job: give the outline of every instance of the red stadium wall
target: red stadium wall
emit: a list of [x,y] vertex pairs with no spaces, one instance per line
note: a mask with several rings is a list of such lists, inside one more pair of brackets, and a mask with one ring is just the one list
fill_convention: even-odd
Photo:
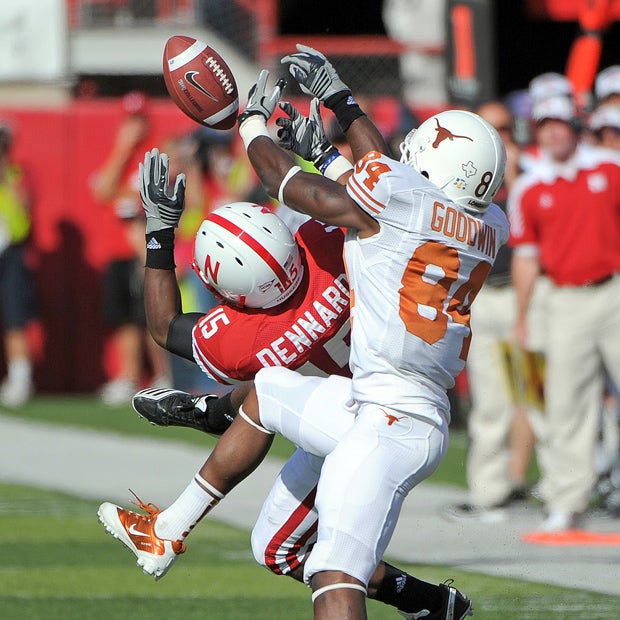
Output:
[[[26,110],[0,109],[0,118],[15,124],[14,156],[28,170],[35,192],[30,259],[35,272],[39,298],[40,320],[31,330],[36,359],[36,384],[39,391],[93,391],[106,380],[114,367],[114,356],[100,313],[100,286],[102,270],[112,252],[121,245],[121,230],[111,209],[94,202],[89,186],[89,180],[110,152],[122,112],[119,102],[107,100],[75,102],[60,110],[32,109]],[[149,109],[153,130],[148,148],[161,145],[166,137],[190,131],[196,126],[169,101],[150,101]]]

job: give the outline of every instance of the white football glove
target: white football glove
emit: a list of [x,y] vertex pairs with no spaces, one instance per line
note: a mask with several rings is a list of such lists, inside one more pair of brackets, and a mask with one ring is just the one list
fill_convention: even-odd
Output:
[[250,90],[248,96],[248,102],[244,111],[239,117],[238,121],[240,126],[250,117],[254,115],[260,115],[264,118],[265,122],[271,117],[280,98],[283,89],[286,83],[284,79],[279,79],[269,94],[266,91],[266,86],[270,71],[262,70],[259,75],[258,81]]
[[332,65],[322,53],[308,46],[296,44],[298,52],[286,56],[281,59],[282,64],[290,63],[289,71],[299,84],[303,92],[314,97],[318,97],[323,104],[333,95],[344,92],[350,92],[350,88],[343,83]]
[[169,159],[167,154],[161,153],[155,148],[145,154],[144,163],[139,163],[139,184],[142,203],[147,218],[146,229],[147,234],[164,228],[177,227],[185,205],[185,187],[186,179],[185,174],[178,174],[173,189],[169,188]]

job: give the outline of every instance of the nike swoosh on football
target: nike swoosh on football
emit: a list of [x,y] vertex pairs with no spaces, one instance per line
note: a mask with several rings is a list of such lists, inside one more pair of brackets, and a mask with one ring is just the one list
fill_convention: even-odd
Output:
[[184,78],[198,90],[216,102],[219,100],[210,93],[201,85],[195,80],[194,76],[200,73],[197,71],[187,71]]
[[149,537],[150,535],[146,533],[140,532],[142,531],[137,530],[135,524],[131,524],[128,529],[129,533],[136,536]]

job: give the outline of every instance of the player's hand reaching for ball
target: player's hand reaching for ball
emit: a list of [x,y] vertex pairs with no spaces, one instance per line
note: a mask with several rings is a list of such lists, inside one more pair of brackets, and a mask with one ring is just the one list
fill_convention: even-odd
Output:
[[333,66],[322,53],[308,46],[296,44],[298,52],[286,56],[281,59],[281,64],[289,64],[289,71],[298,83],[303,92],[317,98],[324,104],[334,95],[342,93],[350,93],[349,87],[344,84]]
[[284,148],[293,152],[305,160],[317,163],[330,149],[334,149],[326,137],[320,113],[320,101],[315,97],[311,103],[309,117],[305,117],[290,102],[281,102],[279,107],[289,116],[277,118],[276,124],[280,127],[278,131],[279,144]]
[[167,154],[161,153],[155,148],[145,154],[144,162],[139,164],[139,184],[142,203],[147,218],[146,229],[147,234],[164,228],[177,227],[185,205],[185,187],[186,179],[184,174],[178,174],[173,189],[169,184],[169,159]]
[[309,116],[305,117],[293,106],[288,102],[280,102],[280,108],[289,116],[277,119],[279,144],[284,148],[293,152],[308,161],[312,161],[317,169],[325,176],[333,180],[337,180],[352,168],[350,162],[341,156],[339,152],[329,141],[326,136],[320,112],[320,102],[318,98],[311,100]]
[[273,113],[280,98],[283,89],[286,83],[284,79],[278,80],[275,86],[268,93],[267,86],[267,81],[270,73],[266,70],[262,70],[259,75],[258,81],[251,89],[248,96],[248,101],[245,110],[238,118],[240,127],[250,117],[256,115],[262,116],[266,123]]

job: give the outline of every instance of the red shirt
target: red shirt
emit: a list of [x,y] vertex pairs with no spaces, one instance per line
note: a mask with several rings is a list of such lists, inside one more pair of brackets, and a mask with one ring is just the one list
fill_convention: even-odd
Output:
[[602,279],[620,270],[620,156],[612,151],[580,144],[572,160],[560,168],[542,157],[538,165],[517,180],[510,195],[508,206],[511,229],[510,246],[514,248],[528,244],[537,246],[542,269],[556,285],[582,286]]
[[193,331],[193,350],[195,360],[206,373],[221,383],[228,384],[252,379],[262,367],[283,366],[298,370],[304,374],[325,376],[332,374],[351,376],[348,365],[350,328],[349,321],[349,291],[342,258],[344,236],[341,229],[325,226],[313,219],[301,226],[295,236],[301,250],[304,275],[296,292],[281,305],[268,309],[240,309],[224,304],[217,306],[200,319]]

